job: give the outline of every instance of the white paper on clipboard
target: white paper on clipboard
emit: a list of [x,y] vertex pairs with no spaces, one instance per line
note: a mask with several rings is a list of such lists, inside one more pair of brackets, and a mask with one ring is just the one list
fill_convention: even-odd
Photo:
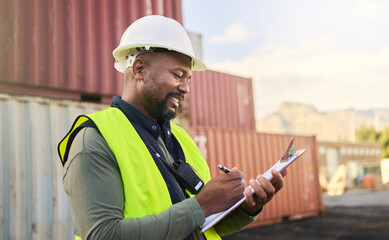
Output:
[[[285,169],[298,158],[305,153],[306,149],[301,149],[297,151],[294,150],[293,155],[285,159],[285,155],[263,174],[264,177],[270,181],[273,178],[271,172],[272,169],[275,169],[280,172],[281,171]],[[202,227],[201,233],[206,231],[217,223],[235,209],[245,201],[246,197],[247,196],[243,196],[240,200],[228,209],[224,211],[211,215],[206,218],[204,223]],[[293,147],[293,139],[292,141],[288,148],[287,153],[291,152],[291,147]],[[253,190],[250,185],[249,187],[253,193]]]

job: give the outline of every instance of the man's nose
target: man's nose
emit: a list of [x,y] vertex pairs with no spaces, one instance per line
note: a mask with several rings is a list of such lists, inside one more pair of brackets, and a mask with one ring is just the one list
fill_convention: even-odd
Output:
[[178,87],[178,89],[181,93],[186,94],[190,93],[189,92],[189,82],[185,79],[183,79]]

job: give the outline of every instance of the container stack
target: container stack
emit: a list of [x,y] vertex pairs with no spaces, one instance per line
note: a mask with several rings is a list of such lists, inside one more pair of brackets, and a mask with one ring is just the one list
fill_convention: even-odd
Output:
[[[112,51],[117,45],[124,30],[135,20],[145,15],[156,14],[167,16],[182,22],[181,1],[174,0],[130,1],[50,1],[6,0],[0,2],[0,160],[0,222],[0,239],[69,239],[73,237],[72,212],[62,185],[62,167],[56,149],[58,143],[67,132],[76,116],[101,110],[109,106],[113,95],[122,95],[122,76],[113,67]],[[297,148],[308,148],[307,153],[292,166],[286,180],[286,186],[252,226],[262,223],[279,221],[284,218],[297,218],[302,216],[317,215],[322,209],[321,196],[318,178],[316,142],[314,137],[267,134],[256,132],[251,79],[208,70],[204,72],[194,72],[190,93],[180,111],[179,117],[175,121],[189,130],[209,164],[213,176],[218,175],[217,164],[223,164],[229,167],[238,166],[244,173],[247,180],[263,172],[281,157],[291,138],[295,138]]]

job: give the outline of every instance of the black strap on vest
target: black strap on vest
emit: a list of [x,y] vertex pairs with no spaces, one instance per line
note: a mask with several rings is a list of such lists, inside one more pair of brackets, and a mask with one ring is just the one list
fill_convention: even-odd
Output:
[[70,135],[68,139],[68,140],[67,144],[66,149],[62,163],[63,167],[64,166],[68,158],[70,147],[74,139],[79,132],[81,130],[85,127],[92,127],[96,129],[101,134],[94,122],[91,120],[87,120],[76,128]]

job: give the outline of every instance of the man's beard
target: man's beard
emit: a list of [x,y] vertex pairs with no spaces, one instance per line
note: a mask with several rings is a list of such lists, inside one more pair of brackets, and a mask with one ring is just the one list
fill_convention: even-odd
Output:
[[159,120],[170,120],[175,118],[177,114],[177,107],[174,112],[169,110],[167,106],[169,99],[173,96],[178,96],[183,99],[185,97],[181,94],[175,93],[173,92],[169,92],[162,101],[159,101],[154,97],[147,99],[148,111],[152,118]]

